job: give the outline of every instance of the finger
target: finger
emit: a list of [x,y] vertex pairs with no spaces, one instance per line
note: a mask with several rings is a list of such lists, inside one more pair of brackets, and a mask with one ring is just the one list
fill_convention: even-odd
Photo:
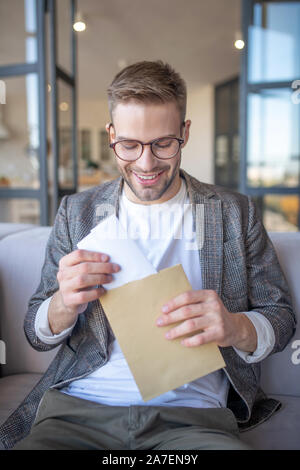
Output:
[[100,297],[106,292],[105,288],[101,287],[93,289],[79,292],[73,294],[72,297],[72,303],[74,303],[74,305],[79,305],[91,302],[96,300]]
[[192,318],[187,320],[168,331],[165,335],[166,338],[171,340],[197,331],[202,330],[206,327],[207,327],[207,319],[200,317],[196,317],[198,318]]
[[215,333],[211,330],[206,330],[196,335],[186,338],[181,341],[181,344],[186,347],[195,347],[215,341],[216,341]]
[[197,316],[203,315],[207,310],[206,304],[196,303],[192,304],[186,305],[167,314],[160,316],[157,320],[157,326],[163,326],[171,324],[180,321]]
[[165,303],[162,307],[163,313],[167,313],[188,304],[199,302],[202,302],[215,299],[217,295],[215,291],[202,289],[203,290],[190,290],[183,293]]
[[100,261],[105,262],[109,260],[109,256],[108,255],[104,253],[100,253],[93,251],[78,249],[77,249],[60,259],[59,266],[59,268],[64,268],[69,266],[73,266],[80,263],[89,261],[100,262]]
[[84,262],[79,264],[65,268],[62,268],[59,272],[59,277],[66,279],[71,279],[75,277],[80,275],[91,274],[112,274],[120,270],[120,266],[115,263],[105,262],[107,263],[91,262]]
[[90,287],[107,283],[111,282],[113,280],[113,276],[110,274],[90,274],[88,275],[81,275],[74,277],[76,278],[69,279],[63,283],[62,288],[66,290],[76,291]]

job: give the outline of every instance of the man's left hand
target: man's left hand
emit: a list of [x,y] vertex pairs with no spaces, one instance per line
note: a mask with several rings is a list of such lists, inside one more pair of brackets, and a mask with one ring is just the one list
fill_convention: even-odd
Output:
[[189,335],[189,338],[184,338],[181,342],[184,346],[193,347],[212,342],[216,342],[220,347],[234,346],[244,351],[253,352],[257,349],[257,336],[255,328],[247,316],[242,313],[231,313],[225,307],[222,301],[216,292],[212,290],[190,290],[168,301],[162,308],[163,314],[157,321],[157,326],[166,326],[174,323],[181,322],[166,333],[166,338],[171,340],[182,336]]

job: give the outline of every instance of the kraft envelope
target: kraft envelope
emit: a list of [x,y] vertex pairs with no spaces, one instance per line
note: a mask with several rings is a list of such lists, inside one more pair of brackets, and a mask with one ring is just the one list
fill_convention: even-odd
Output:
[[170,299],[192,288],[185,274],[181,264],[164,269],[156,273],[108,291],[99,299],[102,305],[132,373],[144,402],[226,366],[216,343],[210,343],[191,348],[181,345],[182,337],[171,340],[167,340],[163,335],[176,324],[160,327],[156,326],[156,320],[161,314],[161,307]]

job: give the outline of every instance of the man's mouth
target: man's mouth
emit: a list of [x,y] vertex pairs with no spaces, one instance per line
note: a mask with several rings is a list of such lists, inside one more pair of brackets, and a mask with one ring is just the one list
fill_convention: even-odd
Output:
[[163,169],[162,171],[146,175],[139,174],[133,171],[133,173],[139,183],[144,184],[150,185],[154,184],[159,180],[160,176],[164,171]]

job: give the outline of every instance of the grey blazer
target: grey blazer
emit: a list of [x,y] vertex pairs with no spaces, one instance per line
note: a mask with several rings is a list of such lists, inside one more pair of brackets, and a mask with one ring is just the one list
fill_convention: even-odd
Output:
[[[296,322],[286,281],[280,267],[273,247],[251,198],[219,186],[202,183],[180,169],[182,177],[186,180],[189,196],[193,209],[193,227],[197,235],[198,247],[194,254],[199,257],[202,273],[203,289],[213,289],[218,293],[226,308],[231,312],[257,311],[268,319],[273,327],[276,339],[272,353],[282,351],[294,333]],[[52,387],[59,389],[75,379],[82,378],[108,362],[108,347],[115,337],[98,299],[89,303],[85,313],[79,316],[76,324],[69,337],[63,341],[59,351],[39,382],[0,428],[0,445],[6,449],[10,449],[30,432],[41,399],[45,391]],[[30,300],[24,322],[24,330],[29,343],[38,351],[47,351],[56,346],[43,343],[36,335],[34,325],[36,313],[42,302],[58,290],[57,275],[59,259],[77,248],[77,243],[89,233],[100,221],[113,212],[118,216],[118,203],[124,180],[120,177],[89,190],[63,197],[47,244],[40,284]],[[249,364],[239,357],[232,347],[220,348],[226,365],[224,370],[230,382],[230,388],[227,405],[233,412],[241,430],[249,429],[264,421],[281,406],[279,402],[266,396],[259,386],[260,374],[260,363]]]

